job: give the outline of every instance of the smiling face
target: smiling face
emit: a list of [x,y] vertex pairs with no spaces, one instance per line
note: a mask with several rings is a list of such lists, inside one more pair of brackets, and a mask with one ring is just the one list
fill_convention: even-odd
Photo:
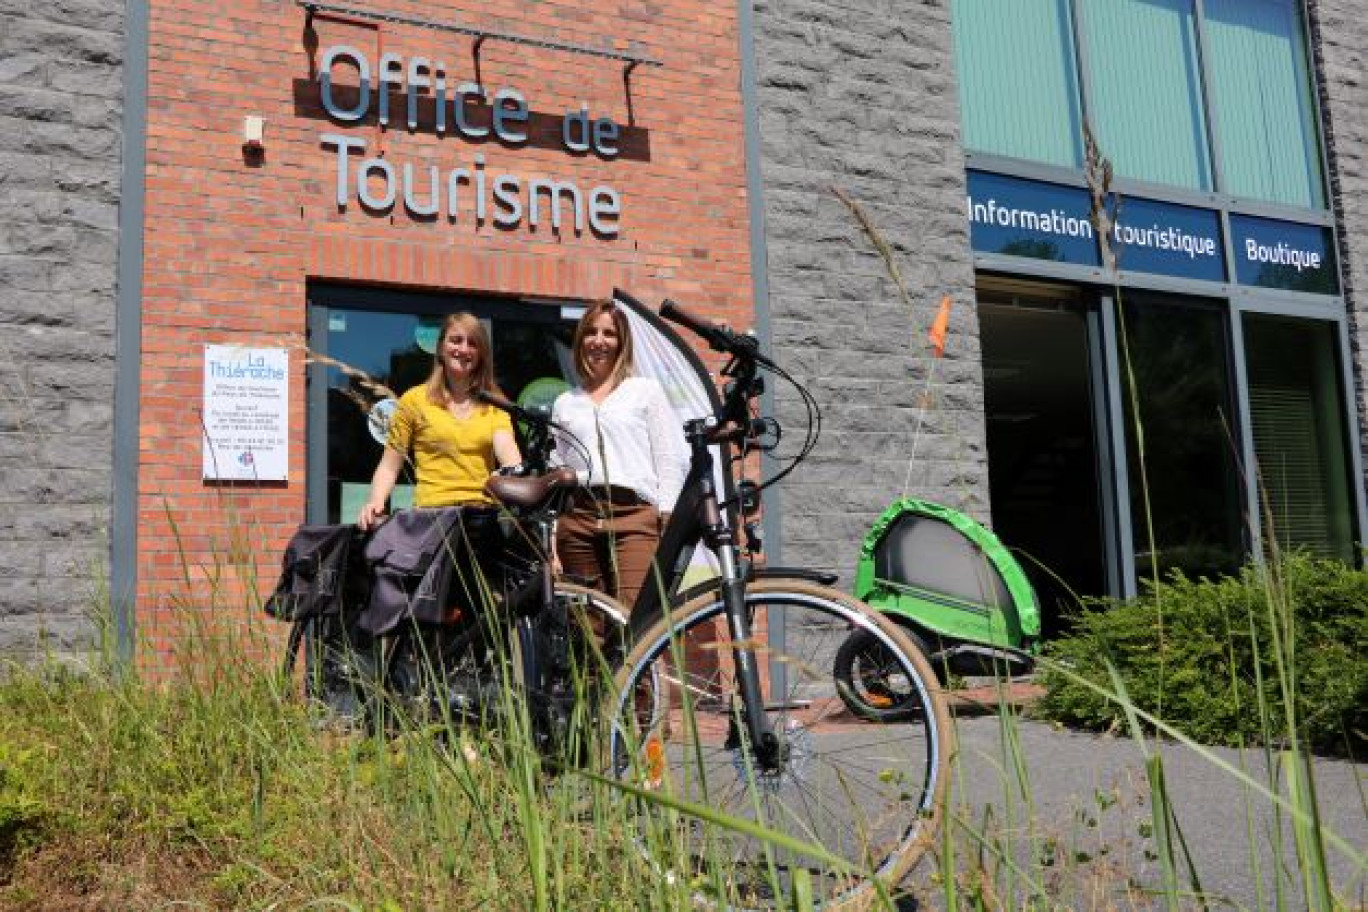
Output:
[[604,384],[615,385],[632,372],[633,366],[632,339],[625,314],[611,302],[603,302],[594,305],[585,313],[576,329],[574,341],[576,368],[584,385],[589,388],[596,388]]
[[449,402],[451,396],[463,397],[468,393],[478,390],[495,390],[489,337],[480,319],[466,312],[449,315],[443,324],[435,354],[433,368],[427,384],[431,401],[440,404]]
[[604,312],[595,316],[587,326],[581,341],[581,359],[589,375],[585,380],[590,380],[596,384],[606,381],[616,367],[622,344],[618,329],[611,314]]
[[439,350],[442,367],[452,382],[458,385],[469,385],[471,379],[478,374],[483,355],[479,339],[465,327],[458,323],[449,326],[442,339]]

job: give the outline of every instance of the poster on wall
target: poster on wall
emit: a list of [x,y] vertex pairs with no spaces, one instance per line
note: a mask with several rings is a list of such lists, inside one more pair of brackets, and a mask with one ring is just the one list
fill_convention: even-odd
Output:
[[203,476],[204,480],[283,481],[288,479],[288,350],[283,348],[249,348],[221,345],[205,345],[203,393]]

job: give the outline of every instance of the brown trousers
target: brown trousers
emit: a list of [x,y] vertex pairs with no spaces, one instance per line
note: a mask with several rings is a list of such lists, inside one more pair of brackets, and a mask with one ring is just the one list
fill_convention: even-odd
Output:
[[644,585],[655,585],[655,575],[651,562],[660,539],[660,518],[657,509],[649,503],[615,488],[611,496],[598,491],[598,498],[590,498],[587,493],[576,497],[573,508],[559,518],[557,530],[557,551],[564,573],[587,580],[591,586],[611,594],[630,610]]

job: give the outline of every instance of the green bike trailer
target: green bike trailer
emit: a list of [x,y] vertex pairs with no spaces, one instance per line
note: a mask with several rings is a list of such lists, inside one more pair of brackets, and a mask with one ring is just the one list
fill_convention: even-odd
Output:
[[1021,566],[991,531],[958,510],[927,501],[905,498],[894,502],[872,526],[862,542],[854,587],[854,595],[915,633],[937,666],[961,674],[985,674],[1003,670],[1013,674],[1029,671],[1040,640],[1040,614],[1035,593]]

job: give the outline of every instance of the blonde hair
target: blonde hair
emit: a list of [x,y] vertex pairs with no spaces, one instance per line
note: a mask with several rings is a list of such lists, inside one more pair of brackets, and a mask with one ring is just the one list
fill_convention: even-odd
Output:
[[577,324],[572,343],[575,367],[582,381],[590,374],[583,348],[583,341],[593,323],[600,315],[609,314],[618,333],[619,347],[616,359],[609,375],[609,381],[615,386],[634,373],[635,368],[632,336],[626,314],[614,301],[608,300],[592,304]]
[[444,407],[451,403],[453,391],[448,383],[442,357],[443,346],[450,331],[454,329],[463,330],[468,338],[474,343],[478,353],[478,361],[467,382],[466,394],[473,395],[480,391],[490,391],[502,395],[495,382],[490,338],[482,322],[472,314],[463,311],[448,315],[443,322],[435,351],[433,369],[425,385],[429,402]]

